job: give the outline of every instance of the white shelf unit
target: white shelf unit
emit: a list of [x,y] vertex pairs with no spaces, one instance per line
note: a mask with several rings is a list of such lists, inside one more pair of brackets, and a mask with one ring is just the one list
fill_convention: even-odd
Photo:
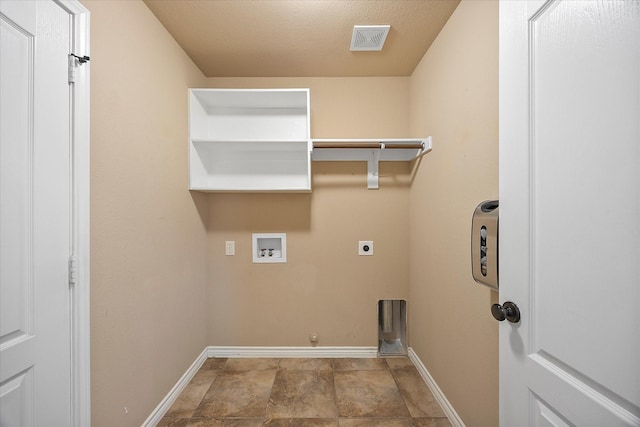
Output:
[[307,192],[311,190],[310,162],[311,145],[308,89],[189,89],[189,153],[190,189],[209,192],[224,191],[292,191]]
[[432,142],[431,137],[411,139],[313,139],[312,161],[366,161],[368,166],[367,185],[369,189],[379,189],[379,161],[411,161],[432,150]]

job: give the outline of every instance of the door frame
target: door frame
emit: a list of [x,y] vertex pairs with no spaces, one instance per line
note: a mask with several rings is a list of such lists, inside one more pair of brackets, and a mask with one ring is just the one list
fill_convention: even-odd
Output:
[[[530,346],[528,330],[530,323],[529,299],[530,295],[528,264],[529,256],[529,228],[519,226],[523,223],[530,223],[530,207],[528,182],[530,174],[529,156],[522,153],[529,153],[529,138],[523,138],[516,129],[528,129],[529,107],[529,93],[528,74],[520,71],[529,69],[529,57],[527,13],[531,1],[500,1],[499,6],[499,194],[500,201],[499,264],[500,285],[499,302],[512,301],[518,305],[522,318],[518,324],[502,322],[499,327],[499,426],[521,425],[529,420],[529,408],[522,403],[527,401],[527,387],[519,387],[519,394],[515,394],[511,388],[515,381],[522,382],[524,378],[505,377],[501,372],[517,370],[517,365],[509,355],[513,346],[523,358]],[[541,7],[544,0],[535,0],[535,7]],[[522,414],[520,419],[511,418],[514,414]]]
[[[71,256],[76,259],[75,286],[70,286],[71,376],[71,412],[72,426],[91,426],[90,369],[90,78],[90,62],[86,62],[75,69],[75,83],[70,85],[71,117],[71,193],[72,197],[71,216]],[[77,0],[52,0],[70,14],[71,45],[72,53],[79,56],[90,55],[90,12]]]

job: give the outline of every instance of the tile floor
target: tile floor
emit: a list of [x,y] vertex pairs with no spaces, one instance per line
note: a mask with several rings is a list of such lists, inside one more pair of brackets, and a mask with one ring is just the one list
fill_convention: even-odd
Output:
[[215,426],[252,427],[256,426],[323,427],[376,427],[380,426],[399,427],[451,427],[450,423],[411,361],[407,357],[391,358],[331,359],[273,358],[211,358],[206,361],[157,426],[164,427],[196,427]]

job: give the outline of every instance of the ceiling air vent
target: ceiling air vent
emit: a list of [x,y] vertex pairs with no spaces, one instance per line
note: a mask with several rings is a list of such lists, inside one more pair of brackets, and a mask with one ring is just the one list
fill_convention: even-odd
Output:
[[355,25],[353,31],[350,50],[353,51],[378,51],[382,50],[385,41],[391,25]]

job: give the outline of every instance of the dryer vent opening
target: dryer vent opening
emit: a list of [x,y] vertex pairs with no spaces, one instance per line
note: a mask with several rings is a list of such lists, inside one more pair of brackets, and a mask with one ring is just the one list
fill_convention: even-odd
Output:
[[378,303],[378,356],[396,356],[407,355],[406,326],[406,300],[380,300]]

